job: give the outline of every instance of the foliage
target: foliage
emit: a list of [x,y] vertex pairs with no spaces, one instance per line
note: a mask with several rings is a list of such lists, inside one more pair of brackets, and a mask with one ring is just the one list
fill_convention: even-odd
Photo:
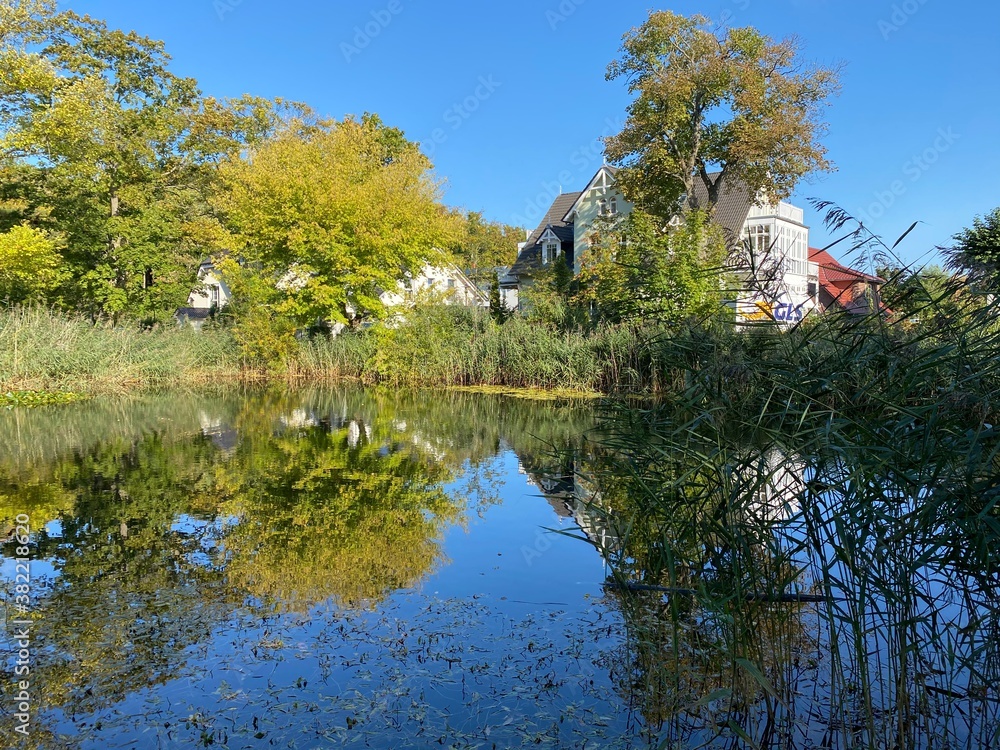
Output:
[[[838,87],[836,71],[820,67],[809,67],[801,60],[794,40],[775,42],[752,27],[717,31],[703,15],[687,17],[661,10],[625,36],[620,58],[609,66],[607,79],[625,78],[635,99],[628,109],[628,119],[622,131],[606,140],[608,157],[621,168],[616,179],[627,199],[663,221],[671,218],[683,201],[687,209],[712,210],[725,186],[739,185],[755,196],[762,191],[777,199],[789,195],[799,178],[813,171],[831,169],[818,139],[825,129],[820,120],[821,106]],[[699,199],[698,185],[707,190],[708,202],[704,206]],[[722,174],[708,177],[713,168]]]
[[54,242],[45,232],[22,225],[0,234],[0,299],[8,304],[43,301],[55,289],[62,279],[61,268],[61,257]]
[[464,227],[454,252],[455,258],[460,267],[470,272],[472,278],[478,281],[493,275],[495,268],[513,266],[518,254],[518,245],[524,238],[524,231],[516,227],[486,220],[481,212],[469,212],[463,216]]
[[914,270],[890,266],[877,269],[877,275],[887,282],[879,289],[882,302],[897,316],[913,322],[926,323],[943,319],[956,319],[962,312],[963,302],[961,298],[967,290],[967,286],[938,266],[930,266]]
[[973,283],[984,291],[994,293],[1000,286],[1000,207],[986,215],[975,218],[973,226],[965,229],[954,237],[955,245],[947,251],[950,266],[954,269],[966,274]]
[[193,80],[173,75],[162,42],[109,28],[105,23],[70,11],[59,11],[53,2],[35,1],[0,4],[3,49],[0,66],[0,177],[3,185],[0,230],[27,223],[61,238],[65,248],[65,303],[91,314],[162,320],[184,303],[195,282],[197,268],[220,234],[206,200],[214,178],[214,163],[225,154],[236,153],[274,127],[279,106],[250,96],[231,102],[202,99]]
[[534,272],[530,284],[520,288],[519,295],[520,305],[524,315],[530,322],[550,328],[555,331],[573,331],[589,328],[590,318],[589,312],[585,307],[581,307],[577,298],[579,283],[568,263],[560,258],[551,264]]
[[704,212],[696,211],[687,214],[682,224],[662,232],[657,219],[637,209],[617,225],[611,225],[600,231],[583,263],[581,275],[582,298],[593,304],[600,319],[608,322],[641,321],[675,326],[689,318],[705,319],[719,317],[723,307],[723,269],[727,254],[725,240],[719,228],[709,222]]
[[367,318],[384,316],[387,312],[379,294],[442,258],[440,248],[448,247],[457,235],[455,220],[438,202],[439,188],[430,175],[430,162],[399,130],[384,125],[376,115],[366,115],[359,120],[349,118],[341,122],[293,122],[272,139],[254,149],[248,159],[233,157],[220,167],[223,190],[215,199],[235,237],[240,256],[229,259],[229,272],[237,261],[246,269],[277,288],[275,312],[304,327],[323,321],[357,324]]
[[0,393],[0,406],[13,407],[35,407],[72,403],[87,398],[81,394],[69,392],[33,391],[11,391],[4,393]]

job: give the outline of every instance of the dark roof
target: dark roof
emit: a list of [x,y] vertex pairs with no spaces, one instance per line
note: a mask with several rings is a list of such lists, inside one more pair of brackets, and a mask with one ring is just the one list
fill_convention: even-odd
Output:
[[[739,183],[728,181],[723,183],[715,210],[714,219],[715,223],[722,227],[728,241],[735,242],[741,239],[747,218],[755,200],[746,186]],[[696,179],[695,184],[695,193],[701,206],[707,205],[709,198],[708,191],[701,179]],[[718,178],[719,172],[709,174],[713,180]]]
[[[541,250],[540,239],[547,229],[551,229],[563,243],[574,243],[574,225],[565,220],[585,191],[562,194],[556,199],[538,227],[531,235],[510,272],[513,278],[541,268]],[[741,239],[745,223],[755,200],[746,187],[738,182],[725,182],[722,187],[713,220],[725,231],[727,242],[734,243]],[[699,178],[694,185],[700,204],[705,205],[708,201],[708,190]],[[617,174],[617,167],[605,166],[613,174]],[[711,178],[717,179],[719,172],[709,174]]]
[[573,225],[562,220],[583,192],[574,192],[560,195],[555,200],[549,210],[536,230],[532,233],[514,265],[510,270],[510,275],[515,277],[541,267],[541,248],[540,239],[545,233],[550,228],[563,243],[574,243],[574,232]]

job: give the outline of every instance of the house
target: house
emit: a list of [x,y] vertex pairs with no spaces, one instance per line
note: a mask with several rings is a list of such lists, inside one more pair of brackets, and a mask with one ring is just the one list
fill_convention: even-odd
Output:
[[[419,296],[435,296],[444,303],[475,307],[489,307],[489,298],[460,269],[450,264],[432,266],[428,264],[415,276],[411,275],[399,282],[397,290],[381,292],[380,299],[389,308],[410,304]],[[198,287],[189,295],[188,306],[178,310],[174,316],[183,323],[188,323],[199,330],[214,313],[226,307],[232,301],[232,293],[210,259],[206,260],[198,271]],[[308,276],[293,267],[275,284],[277,288],[287,292],[300,289],[308,283]]]
[[843,265],[839,262],[827,251],[813,248],[810,252],[810,261],[818,265],[819,291],[819,306],[822,311],[838,310],[857,315],[869,314],[877,308],[884,309],[880,297],[880,290],[885,281],[880,278]]
[[380,296],[382,303],[391,308],[410,304],[420,298],[436,298],[447,305],[458,305],[468,307],[489,307],[489,295],[478,288],[470,278],[456,266],[449,264],[437,266],[427,264],[418,275],[407,275],[395,291],[383,292]]
[[207,259],[200,266],[198,272],[198,285],[189,296],[187,307],[181,308],[175,313],[175,317],[182,323],[189,323],[198,331],[213,314],[228,305],[232,298],[232,293],[228,286],[217,270],[212,259]]
[[[805,224],[803,210],[784,202],[774,203],[753,198],[748,191],[735,184],[723,186],[715,211],[715,221],[723,230],[731,246],[739,248],[733,259],[740,261],[733,270],[743,278],[744,289],[733,303],[739,322],[751,322],[758,319],[772,319],[787,323],[800,321],[817,306],[819,289],[818,268],[808,257],[809,229]],[[606,165],[601,167],[583,191],[564,194],[557,197],[537,228],[531,233],[505,283],[507,288],[521,294],[533,284],[538,273],[561,259],[577,274],[600,218],[628,215],[634,208],[616,188],[616,168]],[[708,199],[707,189],[699,182],[696,188],[704,205]]]

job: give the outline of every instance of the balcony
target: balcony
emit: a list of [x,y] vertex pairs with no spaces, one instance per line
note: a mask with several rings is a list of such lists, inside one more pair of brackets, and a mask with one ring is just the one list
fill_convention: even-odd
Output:
[[748,218],[767,218],[774,217],[787,220],[796,223],[804,225],[804,210],[787,203],[782,202],[777,205],[768,205],[758,204],[753,206],[749,213]]

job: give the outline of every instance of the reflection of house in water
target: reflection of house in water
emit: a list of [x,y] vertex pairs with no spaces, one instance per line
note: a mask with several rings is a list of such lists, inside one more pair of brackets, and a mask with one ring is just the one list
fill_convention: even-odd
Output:
[[757,517],[767,521],[787,520],[797,515],[801,510],[802,502],[806,489],[806,465],[802,460],[786,454],[778,448],[769,451],[758,459],[757,465],[761,474],[756,483],[757,489],[755,500],[751,507]]
[[603,509],[599,491],[583,478],[580,457],[575,453],[561,455],[558,465],[552,456],[546,460],[527,454],[519,455],[519,471],[526,476],[530,484],[540,489],[543,496],[560,518],[573,521],[584,535],[606,558],[616,553],[620,547],[620,537],[613,528],[607,511]]
[[221,417],[214,417],[201,410],[199,417],[202,435],[210,439],[213,444],[225,455],[231,454],[237,447],[240,439],[237,431],[226,424]]

